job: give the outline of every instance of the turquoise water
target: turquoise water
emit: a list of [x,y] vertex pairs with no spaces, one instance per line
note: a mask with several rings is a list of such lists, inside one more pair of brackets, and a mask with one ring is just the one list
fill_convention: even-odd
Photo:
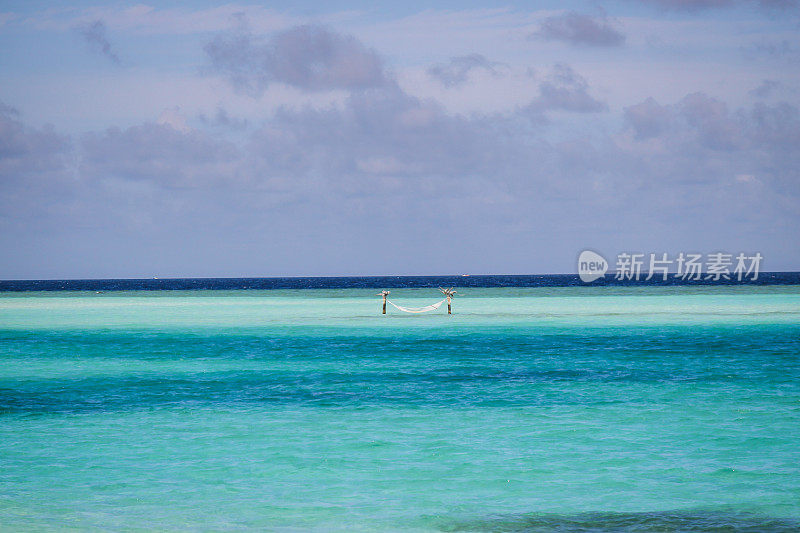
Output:
[[[157,530],[226,529],[389,531],[488,531],[737,529],[794,531],[800,523],[800,287],[700,287],[468,289],[454,301],[454,314],[403,315],[392,308],[382,317],[374,290],[125,292],[95,293],[68,292],[0,294],[0,529],[14,531],[77,529]],[[393,290],[391,298],[403,306],[422,306],[438,301],[438,290]]]

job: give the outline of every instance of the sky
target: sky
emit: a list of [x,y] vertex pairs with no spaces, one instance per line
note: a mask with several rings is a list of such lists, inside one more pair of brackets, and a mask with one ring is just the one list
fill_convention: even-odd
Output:
[[0,2],[0,279],[21,279],[575,273],[578,254],[588,248],[612,259],[619,253],[762,253],[762,271],[800,271],[800,6],[793,0],[624,0],[617,2],[364,2],[40,2]]

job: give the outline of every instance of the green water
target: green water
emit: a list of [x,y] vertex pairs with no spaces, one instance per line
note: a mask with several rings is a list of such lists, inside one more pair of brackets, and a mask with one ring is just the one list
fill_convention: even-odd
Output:
[[[0,294],[0,529],[11,531],[72,530],[213,530],[226,529],[387,531],[658,530],[798,530],[800,519],[800,286],[778,287],[704,287],[465,289],[448,317],[443,308],[431,314],[381,316],[375,290],[81,293],[77,292]],[[404,306],[424,306],[438,300],[435,290],[392,290],[391,299]]]

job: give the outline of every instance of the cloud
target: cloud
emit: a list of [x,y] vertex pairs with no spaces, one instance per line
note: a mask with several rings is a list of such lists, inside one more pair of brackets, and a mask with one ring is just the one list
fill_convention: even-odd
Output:
[[[229,31],[230,12],[247,8],[230,5],[197,21],[181,18],[184,11],[134,6],[112,18],[101,8],[71,10],[59,20],[69,30],[79,21],[100,21],[108,52],[116,56],[114,34],[145,40],[145,55],[163,45],[154,32],[182,48],[204,42],[209,73],[249,95],[269,94],[259,101],[233,94],[219,83],[194,83],[175,71],[164,86],[160,65],[152,83],[131,72],[116,91],[90,90],[96,106],[123,109],[114,103],[146,94],[159,99],[116,114],[110,122],[97,115],[87,123],[51,106],[42,111],[36,103],[52,91],[24,92],[23,81],[10,88],[24,109],[38,109],[28,121],[7,107],[0,114],[0,160],[3,243],[30,242],[42,250],[31,264],[47,265],[48,241],[87,243],[49,263],[53,272],[69,261],[89,275],[92,267],[115,261],[105,249],[118,243],[119,257],[150,267],[161,251],[173,254],[173,269],[179,274],[270,274],[396,272],[462,270],[460,259],[478,265],[463,270],[559,270],[551,259],[566,251],[571,269],[575,250],[600,238],[653,248],[668,239],[682,246],[722,237],[715,247],[736,241],[742,217],[767,219],[750,226],[754,244],[792,242],[798,215],[799,122],[796,99],[788,87],[763,83],[754,96],[769,96],[762,104],[734,105],[764,78],[790,83],[773,72],[785,63],[744,61],[735,47],[764,38],[758,58],[796,57],[796,45],[786,25],[762,18],[724,17],[708,31],[707,17],[674,19],[664,25],[649,17],[625,19],[625,26],[598,14],[582,19],[519,10],[426,12],[369,26],[371,15],[329,14],[316,20],[338,20],[359,39],[323,26],[298,26],[302,20],[263,13],[263,21],[250,14]],[[628,49],[623,62],[604,63],[594,47],[589,59],[570,49],[563,64],[551,69],[524,46],[527,34],[588,47],[617,45],[635,28],[640,36],[659,35],[680,45],[644,59]],[[665,83],[675,56],[695,53],[680,79]],[[49,115],[71,131],[97,130],[71,138],[39,123]],[[86,87],[65,72],[73,101],[86,100]],[[389,63],[368,46],[390,51],[403,86],[395,85]],[[439,50],[440,64],[418,68],[433,49]],[[735,70],[743,84],[716,83]],[[718,86],[726,97],[694,91]],[[533,60],[537,75],[526,78],[522,72]],[[644,84],[631,79],[634,69],[643,69]],[[101,39],[88,42],[104,54]],[[514,62],[508,70],[491,60]],[[147,232],[122,231],[140,224]],[[442,255],[440,242],[454,243]],[[7,253],[3,266],[17,261]]]
[[[380,219],[382,231],[394,235],[407,235],[425,227],[456,227],[479,235],[478,221],[506,234],[554,221],[569,227],[592,214],[609,217],[608,232],[622,217],[639,226],[658,227],[659,216],[685,231],[699,226],[719,228],[715,235],[729,235],[740,210],[758,209],[767,214],[790,209],[788,199],[800,196],[796,172],[798,157],[792,147],[800,134],[800,120],[794,107],[764,106],[732,111],[724,102],[702,93],[693,93],[665,106],[649,99],[628,109],[625,129],[617,133],[577,132],[548,141],[548,125],[525,120],[527,109],[504,115],[453,115],[440,106],[393,89],[352,93],[342,107],[285,109],[255,131],[248,149],[247,173],[252,174],[268,198],[278,196],[289,205],[301,205],[324,219],[349,227],[362,217]],[[764,189],[742,191],[737,186],[764,185]],[[755,179],[743,182],[740,175],[752,175]],[[786,199],[774,196],[779,189]]]
[[632,129],[637,140],[642,140],[652,138],[659,135],[668,128],[672,117],[670,110],[667,108],[658,104],[653,98],[649,98],[638,104],[625,108],[624,115],[626,121]]
[[792,156],[794,163],[790,165],[773,165],[776,169],[780,168],[788,174],[792,174],[796,186],[800,187],[800,177],[797,172],[800,155],[797,150],[797,146],[800,146],[800,111],[797,107],[784,102],[773,105],[769,105],[762,103],[755,104],[751,110],[742,113],[739,119],[747,124],[744,130],[744,137],[749,140],[751,146],[768,150],[775,153],[779,152],[787,156]]
[[181,112],[178,106],[166,109],[159,115],[156,123],[160,125],[168,126],[175,130],[185,133],[189,133],[192,131],[187,122],[185,115]]
[[71,145],[68,137],[57,134],[50,125],[40,129],[28,127],[21,121],[18,110],[0,102],[0,174],[3,184],[29,182],[53,172],[60,171],[67,167]]
[[750,175],[759,177],[759,182],[769,183],[774,190],[795,198],[800,194],[800,180],[795,169],[800,167],[800,157],[795,149],[800,141],[800,111],[794,106],[784,102],[773,105],[758,103],[751,107],[731,111],[725,103],[704,93],[691,93],[674,104],[660,105],[651,98],[625,109],[626,129],[635,141],[629,148],[629,152],[649,162],[648,167],[657,175],[671,176],[670,180],[677,181],[682,176],[701,181],[724,180],[731,176]]
[[218,35],[205,45],[204,49],[210,63],[209,70],[228,79],[239,91],[258,97],[271,83],[282,83],[308,91],[321,91],[337,89],[357,90],[380,86],[388,83],[382,61],[377,54],[353,37],[340,34],[321,26],[311,25],[298,26],[279,32],[264,40],[253,34],[247,27],[246,20],[240,17],[236,28]]
[[785,61],[791,63],[795,63],[800,62],[800,47],[792,41],[785,39],[778,41],[773,41],[761,38],[762,40],[754,43],[742,49],[746,57],[753,59],[761,59],[765,58],[771,60]]
[[711,149],[727,151],[734,150],[740,147],[744,141],[742,137],[740,127],[730,113],[726,104],[703,93],[693,93],[684,97],[679,103],[677,107],[683,118],[696,132],[698,141]]
[[742,126],[730,112],[726,104],[703,93],[690,93],[675,104],[667,106],[661,105],[651,98],[625,109],[625,119],[632,130],[637,140],[646,140],[660,137],[669,132],[681,131],[678,137],[682,142],[689,140],[696,146],[701,146],[717,151],[730,151],[742,147],[744,142]]
[[[159,121],[85,134],[73,144],[50,130],[26,127],[12,109],[3,106],[0,116],[0,167],[3,171],[3,194],[6,236],[11,219],[26,220],[18,225],[30,237],[79,235],[81,242],[104,243],[77,256],[104,265],[116,265],[107,252],[112,247],[132,263],[113,267],[151,273],[167,256],[175,274],[213,275],[445,271],[461,259],[484,271],[512,268],[524,272],[540,246],[573,259],[575,249],[605,238],[632,247],[668,242],[701,248],[709,241],[747,227],[761,236],[779,219],[787,226],[800,219],[795,205],[800,193],[797,175],[800,114],[792,104],[759,105],[736,110],[706,93],[691,93],[670,104],[647,99],[625,110],[625,126],[619,131],[563,131],[548,135],[559,124],[530,121],[528,108],[502,114],[464,116],[447,112],[439,103],[408,95],[394,84],[350,93],[339,106],[282,108],[229,142],[227,129],[193,130],[175,109],[168,109]],[[535,97],[536,109],[586,110],[587,82],[568,67],[560,65],[542,83],[557,90]],[[392,243],[378,259],[363,242]],[[479,243],[484,254],[461,252],[466,243]],[[454,243],[454,254],[440,255],[441,240]],[[520,238],[531,243],[530,251],[519,251]],[[543,236],[534,231],[544,225],[554,229]]]
[[748,92],[750,94],[758,98],[767,98],[773,94],[776,89],[780,88],[781,84],[780,82],[774,80],[764,79],[761,84],[757,87]]
[[230,179],[239,157],[235,146],[223,140],[189,128],[181,121],[174,118],[174,109],[165,115],[173,120],[165,120],[163,114],[160,123],[149,122],[122,130],[118,128],[110,128],[103,132],[88,133],[82,137],[80,170],[84,178],[99,181],[110,179],[137,181],[148,181],[158,186],[168,188],[180,187],[185,188],[204,187]]
[[205,113],[201,113],[198,119],[204,124],[213,127],[228,128],[234,130],[245,130],[248,126],[248,120],[232,116],[223,107],[218,107],[213,116],[206,115]]
[[568,12],[563,14],[546,18],[541,24],[539,30],[530,36],[537,37],[547,40],[557,40],[573,44],[603,47],[620,46],[625,42],[625,36],[619,31],[613,27],[609,19],[605,16],[595,17],[575,12]]
[[0,102],[0,229],[14,234],[32,220],[41,220],[53,213],[62,212],[69,203],[75,186],[74,167],[74,148],[69,137],[59,134],[50,126],[35,129],[23,123],[17,110]]
[[446,63],[441,63],[428,68],[427,73],[438,80],[446,87],[450,88],[464,84],[467,80],[470,73],[474,71],[482,70],[495,76],[499,75],[498,68],[503,64],[491,61],[481,54],[471,54],[469,55],[453,57]]
[[800,142],[800,113],[791,104],[764,105],[733,111],[723,102],[703,93],[690,93],[676,102],[662,105],[651,98],[625,109],[625,129],[606,135],[581,133],[564,136],[558,142],[548,141],[547,126],[525,120],[527,109],[508,114],[462,116],[449,113],[437,103],[410,96],[396,87],[353,92],[342,105],[323,108],[283,108],[247,134],[246,141],[235,146],[219,135],[149,122],[122,130],[115,128],[82,136],[80,173],[83,180],[146,183],[167,190],[215,190],[220,187],[240,201],[244,210],[267,206],[273,212],[289,212],[300,204],[321,213],[332,209],[340,219],[376,211],[428,218],[440,212],[439,197],[457,197],[476,212],[488,214],[499,207],[530,203],[552,210],[563,201],[591,204],[625,200],[658,203],[662,195],[691,194],[692,189],[672,190],[676,185],[690,183],[697,187],[735,182],[738,175],[748,175],[797,197],[800,187],[795,172],[799,160],[795,148]]
[[[255,127],[237,132],[238,145],[224,139],[231,128],[241,126],[220,109],[214,118],[201,118],[200,124],[210,127],[208,132],[191,128],[178,108],[167,108],[156,120],[125,128],[114,127],[81,136],[71,156],[78,160],[76,171],[80,183],[92,190],[83,195],[109,195],[108,206],[121,201],[121,197],[168,191],[167,197],[188,195],[188,191],[212,191],[217,199],[227,198],[230,204],[242,203],[244,212],[261,208],[283,213],[300,205],[323,212],[336,203],[335,216],[344,219],[372,212],[379,200],[384,213],[412,212],[427,220],[443,216],[437,198],[454,195],[477,212],[510,202],[509,187],[529,188],[539,176],[538,165],[548,157],[548,144],[537,135],[531,135],[531,123],[524,114],[463,116],[449,113],[438,103],[409,95],[395,84],[389,84],[351,92],[340,105],[325,107],[281,108]],[[538,114],[553,109],[585,111],[601,106],[587,95],[587,82],[568,67],[559,64],[542,84],[542,93],[536,100]],[[136,220],[135,210],[127,204],[117,208]],[[155,207],[142,200],[138,207],[149,214]],[[113,217],[114,208],[104,216]]]
[[[353,93],[341,108],[288,110],[279,113],[262,128],[255,132],[250,148],[257,175],[273,180],[293,180],[295,184],[314,182],[313,191],[331,196],[381,197],[389,194],[412,198],[420,192],[419,187],[426,188],[429,194],[444,194],[449,187],[461,188],[456,183],[471,176],[488,178],[503,168],[512,151],[524,154],[525,139],[514,140],[496,130],[505,122],[501,119],[466,118],[449,114],[438,104],[409,96],[397,88]],[[428,207],[428,201],[417,199],[416,204]]]
[[539,84],[539,97],[528,106],[528,111],[539,112],[550,110],[557,110],[584,113],[596,112],[605,110],[608,106],[589,95],[588,91],[589,87],[586,80],[567,65],[558,64],[553,67],[549,77]]
[[108,39],[106,33],[107,28],[105,24],[102,20],[98,19],[80,26],[77,29],[89,45],[94,49],[102,53],[107,58],[114,63],[118,65],[121,63],[120,59]]

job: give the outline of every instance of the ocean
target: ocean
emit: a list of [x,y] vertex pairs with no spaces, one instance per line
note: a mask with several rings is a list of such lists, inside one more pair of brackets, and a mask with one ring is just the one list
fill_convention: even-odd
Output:
[[[643,284],[580,286],[568,280],[483,282],[471,278],[357,278],[287,287],[285,281],[202,282],[186,288],[187,280],[48,282],[2,282],[0,296],[0,531],[82,530],[465,531],[795,531],[800,529],[800,291],[795,273],[772,283],[739,285]],[[392,307],[382,316],[376,288],[391,288],[390,301],[417,308],[442,300],[438,284],[458,285],[451,317],[444,307],[426,314],[407,315]]]

